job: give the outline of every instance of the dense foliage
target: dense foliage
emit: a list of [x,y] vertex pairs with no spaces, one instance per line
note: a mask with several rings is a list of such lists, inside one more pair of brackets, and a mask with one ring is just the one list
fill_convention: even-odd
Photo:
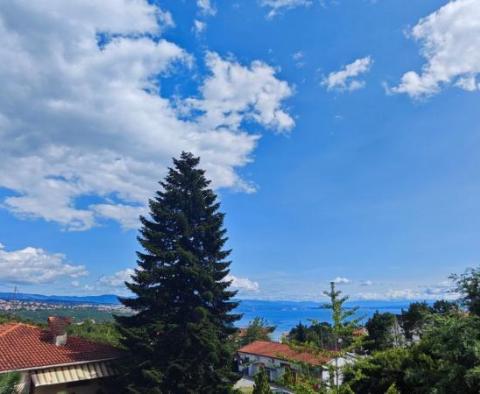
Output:
[[383,313],[376,311],[372,317],[367,322],[365,326],[368,332],[368,335],[365,342],[365,348],[370,351],[379,350],[385,350],[400,343],[400,334],[398,328],[397,316],[389,312]]
[[393,384],[403,393],[480,393],[480,319],[475,316],[467,316],[459,314],[446,316],[436,315],[425,329],[421,339],[418,343],[406,348],[392,348],[376,353],[356,363],[357,364],[346,372],[346,381],[355,393],[383,393]]
[[417,338],[421,335],[424,326],[432,311],[426,302],[415,302],[410,304],[407,310],[402,310],[399,320],[400,325],[402,328],[405,336],[407,340],[414,340],[412,339]]
[[0,374],[0,394],[12,394],[16,392],[15,390],[15,386],[20,382],[20,374],[16,373],[8,373],[4,374]]
[[329,323],[312,320],[310,325],[305,325],[301,323],[291,329],[287,336],[288,340],[295,343],[310,343],[319,348],[320,349],[331,350],[335,348],[335,337],[332,325]]
[[117,327],[114,323],[108,322],[100,323],[96,323],[91,320],[86,320],[80,324],[73,324],[68,327],[68,331],[69,335],[81,337],[96,342],[100,342],[108,344],[115,346],[118,346],[120,341],[120,335]]
[[330,298],[330,302],[322,306],[332,311],[332,320],[333,324],[326,322],[322,322],[312,319],[310,325],[305,325],[301,322],[296,326],[291,329],[286,338],[290,342],[297,344],[307,344],[317,350],[339,350],[343,348],[347,348],[353,344],[353,333],[359,326],[359,319],[355,317],[358,308],[347,309],[344,304],[349,298],[341,295],[343,293],[335,288],[335,283],[332,282],[330,290],[323,293]]
[[254,386],[252,394],[272,394],[272,390],[271,390],[269,381],[268,376],[264,368],[261,368],[259,372],[255,375],[254,382]]
[[247,328],[239,332],[237,343],[237,347],[241,347],[258,340],[271,341],[270,335],[275,331],[275,327],[268,324],[264,319],[259,317],[255,317],[249,324]]
[[389,334],[394,321],[391,315],[376,313],[368,322],[369,337],[375,345],[373,354],[359,361],[345,371],[345,385],[358,394],[402,393],[423,394],[458,393],[471,394],[480,392],[480,318],[477,314],[478,288],[480,271],[471,269],[461,276],[453,276],[457,283],[456,291],[462,295],[461,301],[468,309],[470,313],[463,312],[456,303],[444,300],[437,301],[431,307],[425,303],[414,303],[398,317],[406,338],[411,341],[400,345],[390,340]]
[[471,313],[480,316],[480,268],[470,268],[464,273],[460,275],[452,275],[450,278],[456,282],[456,292],[462,295],[461,300],[463,304],[468,310]]
[[228,340],[236,331],[233,324],[239,317],[231,312],[238,304],[231,300],[235,293],[228,290],[229,284],[226,280],[230,263],[225,260],[230,253],[223,248],[226,240],[223,224],[224,215],[220,213],[216,195],[209,187],[204,171],[198,168],[199,159],[188,153],[182,153],[181,158],[175,160],[155,197],[149,203],[151,217],[141,217],[142,226],[139,241],[144,250],[138,252],[138,267],[128,288],[135,294],[134,298],[122,300],[123,304],[137,312],[131,317],[117,317],[122,337],[122,344],[128,352],[123,364],[124,383],[127,390],[134,393],[228,393],[237,377],[233,372],[233,348]]

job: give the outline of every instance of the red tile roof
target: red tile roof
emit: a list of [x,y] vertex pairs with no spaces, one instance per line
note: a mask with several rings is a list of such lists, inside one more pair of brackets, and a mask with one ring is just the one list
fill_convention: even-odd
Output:
[[293,349],[289,345],[276,342],[262,341],[256,341],[239,349],[238,352],[279,359],[287,361],[291,360],[310,364],[311,365],[322,365],[331,360],[331,357],[323,356]]
[[91,342],[81,338],[75,337],[68,337],[66,346],[57,346],[52,342],[51,335],[48,330],[44,330],[38,327],[21,323],[9,323],[0,325],[0,373],[14,370],[31,369],[50,366],[81,363],[92,361],[118,358],[121,354],[119,350],[108,345]]

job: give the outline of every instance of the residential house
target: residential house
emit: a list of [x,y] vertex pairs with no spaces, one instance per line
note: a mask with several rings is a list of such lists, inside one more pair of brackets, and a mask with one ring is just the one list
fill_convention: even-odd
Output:
[[92,394],[101,393],[102,382],[114,375],[112,361],[121,356],[120,351],[112,346],[93,342],[77,337],[68,337],[66,330],[69,320],[61,317],[48,317],[48,329],[21,323],[9,323],[0,325],[0,374],[12,372],[18,372],[21,376],[21,382],[18,387],[19,393],[38,394]]
[[[263,368],[267,373],[271,382],[279,382],[288,369],[295,378],[302,366],[308,366],[310,369],[311,376],[316,377],[320,383],[322,382],[328,385],[332,381],[336,384],[341,384],[342,380],[341,368],[356,361],[357,356],[350,354],[336,354],[330,351],[329,355],[321,355],[310,352],[297,350],[287,344],[277,342],[263,341],[256,341],[239,349],[237,353],[237,360],[239,371],[244,375],[252,378]],[[330,371],[338,371],[338,373],[330,379]]]

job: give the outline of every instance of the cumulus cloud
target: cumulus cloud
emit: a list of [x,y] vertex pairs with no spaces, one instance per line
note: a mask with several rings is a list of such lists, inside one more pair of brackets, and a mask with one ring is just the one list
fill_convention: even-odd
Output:
[[230,274],[226,276],[225,281],[231,281],[231,288],[235,290],[239,290],[241,292],[255,292],[259,291],[260,287],[259,283],[251,280],[247,278],[236,277],[236,276]]
[[360,89],[365,86],[365,81],[358,79],[357,77],[368,72],[373,64],[373,59],[369,56],[356,60],[352,63],[345,66],[340,70],[329,74],[323,79],[322,84],[327,90],[348,91],[352,91]]
[[421,72],[411,71],[404,74],[399,85],[388,91],[395,93],[405,93],[414,98],[420,98],[438,93],[442,87],[452,84],[467,91],[475,91],[480,90],[480,84],[477,80],[480,69],[480,2],[476,0],[456,0],[448,3],[428,16],[420,20],[416,26],[410,31],[412,37],[420,43],[422,55],[426,61],[422,68]]
[[351,283],[351,280],[347,278],[343,277],[341,277],[337,276],[336,278],[331,281],[337,284],[347,284]]
[[435,300],[442,299],[455,300],[460,296],[452,290],[454,287],[451,281],[445,281],[433,285],[391,289],[387,289],[383,291],[363,292],[358,293],[354,298],[369,300]]
[[310,0],[261,0],[261,5],[269,8],[270,10],[268,14],[268,18],[272,18],[282,11],[302,6],[310,6],[313,2]]
[[210,0],[197,0],[197,5],[201,12],[206,15],[215,15],[217,11],[213,4],[212,4]]
[[206,62],[212,74],[206,79],[201,89],[201,99],[188,99],[188,104],[197,111],[201,111],[202,115],[197,119],[201,127],[208,129],[229,129],[238,130],[244,119],[252,120],[266,127],[281,131],[291,130],[295,123],[293,119],[282,107],[282,101],[292,95],[292,89],[287,83],[276,78],[274,68],[260,61],[254,61],[249,67],[245,67],[233,60],[222,59],[217,53],[209,52],[206,58]]
[[130,282],[131,278],[134,273],[134,270],[130,268],[123,270],[117,272],[112,275],[108,276],[102,276],[98,281],[98,288],[113,290],[111,289],[119,290],[123,290],[125,287],[125,282]]
[[[287,83],[277,79],[272,68],[261,62],[255,62],[248,68],[212,53],[207,56],[207,64],[212,74],[200,88],[202,95],[193,101],[202,114],[200,118],[179,113],[177,102],[161,95],[161,82],[170,75],[191,65],[193,59],[179,46],[162,38],[162,30],[174,24],[171,15],[145,0],[62,1],[48,0],[37,2],[16,0],[5,3],[0,9],[0,32],[3,44],[0,48],[0,81],[3,93],[0,98],[0,186],[11,192],[1,205],[21,217],[38,218],[59,223],[67,230],[84,230],[96,225],[101,219],[114,219],[127,228],[136,227],[138,215],[174,156],[185,150],[201,156],[203,165],[216,188],[223,187],[251,190],[247,183],[237,175],[237,169],[248,163],[259,136],[242,131],[241,124],[247,120],[273,129],[284,130],[293,126],[293,120],[282,108],[282,101],[292,93]],[[96,202],[88,206],[77,202],[82,197],[93,197]],[[216,94],[211,88],[239,89]]]
[[4,246],[0,243],[0,281],[4,283],[27,284],[41,284],[50,283],[59,279],[70,278],[78,278],[89,274],[83,265],[71,265],[66,262],[66,257],[62,254],[53,254],[39,248],[29,247],[22,249],[11,251],[7,251]]
[[194,20],[193,28],[193,32],[197,35],[199,35],[205,31],[207,26],[205,22],[195,19],[197,20]]

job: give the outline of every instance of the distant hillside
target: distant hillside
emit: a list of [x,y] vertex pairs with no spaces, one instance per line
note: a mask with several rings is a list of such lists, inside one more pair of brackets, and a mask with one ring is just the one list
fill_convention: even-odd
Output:
[[0,299],[9,300],[33,301],[59,303],[79,303],[102,304],[119,304],[118,296],[111,294],[102,295],[94,296],[69,296],[47,295],[20,293],[15,294],[10,292],[0,292]]

